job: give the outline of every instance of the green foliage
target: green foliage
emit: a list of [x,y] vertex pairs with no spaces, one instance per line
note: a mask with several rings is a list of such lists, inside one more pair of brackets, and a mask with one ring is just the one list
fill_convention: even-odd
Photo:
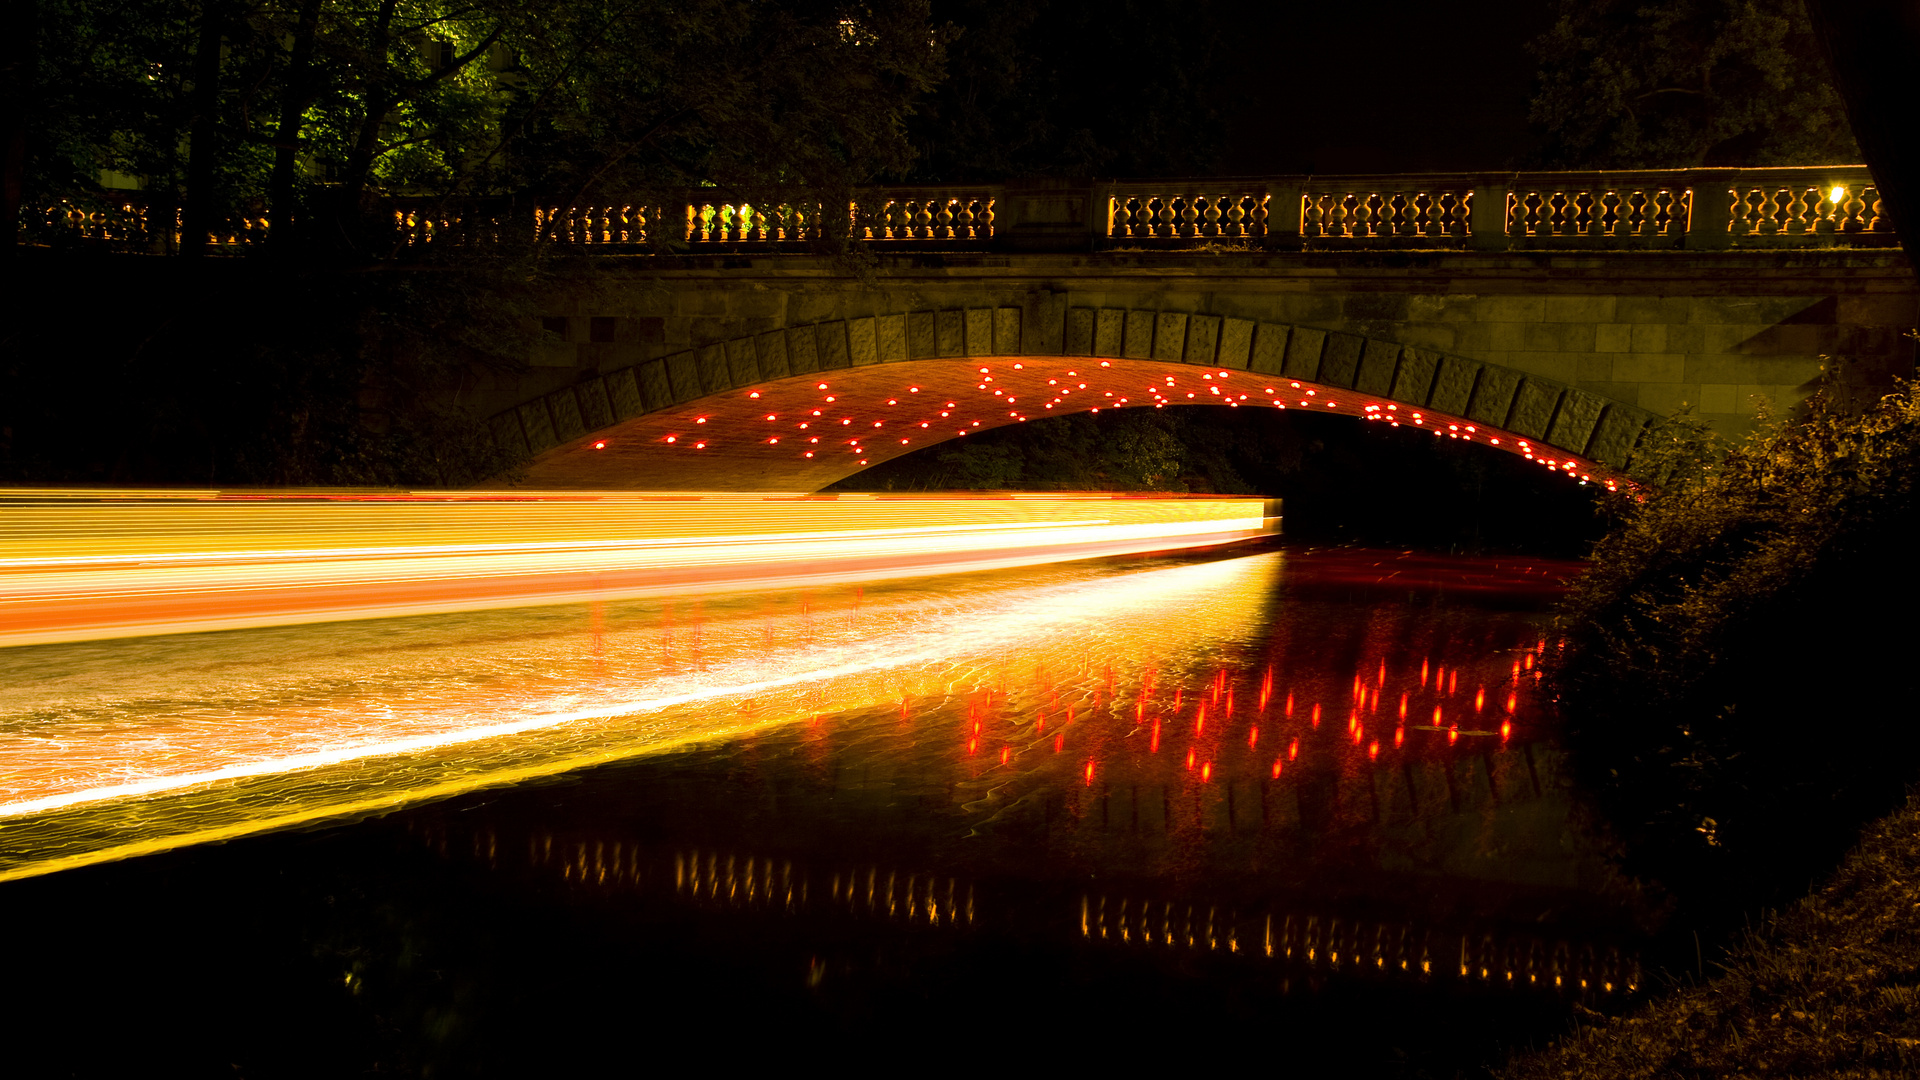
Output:
[[1585,168],[1800,165],[1860,161],[1841,101],[1824,66],[1801,0],[1560,0],[1555,23],[1532,46],[1541,64],[1530,120],[1545,132],[1539,162],[1550,167]]
[[[663,189],[707,185],[744,193],[777,185],[837,195],[854,183],[909,167],[906,117],[941,74],[943,33],[929,24],[926,0],[884,0],[855,4],[821,0],[634,0],[610,5],[586,0],[386,0],[352,4],[332,0],[47,0],[40,13],[27,158],[20,179],[28,209],[60,203],[97,204],[101,169],[137,177],[155,206],[194,205],[214,221],[268,213],[280,244],[342,253],[351,261],[384,258],[368,194],[447,196],[528,195],[561,201],[631,199]],[[212,86],[194,85],[195,61],[207,41],[220,44]],[[192,191],[189,171],[217,178]],[[210,135],[188,137],[210,113]]]
[[1619,826],[1640,870],[1702,895],[1804,881],[1864,817],[1886,805],[1912,777],[1911,754],[1920,747],[1909,718],[1914,688],[1911,541],[1916,523],[1915,481],[1920,472],[1920,407],[1909,390],[1888,397],[1863,414],[1836,405],[1830,383],[1817,392],[1800,422],[1769,421],[1745,441],[1711,453],[1686,420],[1666,428],[1657,466],[1665,482],[1628,503],[1563,607],[1561,644],[1545,670],[1566,717],[1577,769],[1609,818]]

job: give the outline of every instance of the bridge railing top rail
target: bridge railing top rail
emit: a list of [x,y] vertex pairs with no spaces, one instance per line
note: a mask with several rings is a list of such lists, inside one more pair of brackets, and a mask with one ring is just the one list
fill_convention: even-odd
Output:
[[[847,239],[879,249],[1077,251],[1143,248],[1310,250],[1429,248],[1476,250],[1894,246],[1896,239],[1869,171],[1861,164],[1809,167],[1268,176],[955,185],[899,185],[858,188],[844,210],[812,198],[757,202],[706,189],[564,204],[533,198],[450,199],[397,196],[381,204],[396,248],[546,243],[630,255],[711,251],[811,251]],[[105,192],[95,206],[63,205],[28,214],[27,233],[147,251],[179,250],[182,219],[176,207],[134,192]],[[254,213],[221,225],[210,239],[216,251],[241,252],[264,241],[272,222]]]

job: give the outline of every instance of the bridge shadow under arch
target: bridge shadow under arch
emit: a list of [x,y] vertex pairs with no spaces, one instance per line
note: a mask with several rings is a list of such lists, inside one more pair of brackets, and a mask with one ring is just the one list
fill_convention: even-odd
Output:
[[805,325],[739,338],[588,378],[492,417],[495,439],[528,462],[519,482],[542,489],[735,490],[810,492],[925,446],[1043,417],[1115,409],[1209,404],[1236,408],[1301,409],[1426,430],[1517,454],[1583,479],[1610,479],[1627,466],[1653,415],[1644,410],[1513,369],[1376,338],[1204,314],[1035,305],[903,313]]

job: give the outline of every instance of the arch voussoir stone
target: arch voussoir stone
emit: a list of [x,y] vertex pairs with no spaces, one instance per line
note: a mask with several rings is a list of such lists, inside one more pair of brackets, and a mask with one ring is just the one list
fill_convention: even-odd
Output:
[[1017,356],[1111,358],[1214,367],[1344,391],[1440,417],[1458,418],[1541,447],[1616,469],[1626,468],[1654,415],[1643,409],[1527,372],[1410,344],[1317,327],[1257,321],[1219,313],[1071,305],[1062,293],[1040,293],[1022,305],[914,310],[797,325],[719,341],[586,378],[489,418],[495,439],[511,453],[538,456],[619,424],[709,398],[783,380],[910,361],[950,358],[960,363]]

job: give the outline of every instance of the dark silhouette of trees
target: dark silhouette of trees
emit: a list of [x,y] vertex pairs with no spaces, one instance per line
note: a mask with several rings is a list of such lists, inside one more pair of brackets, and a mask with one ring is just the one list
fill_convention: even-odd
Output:
[[1812,25],[1800,0],[1561,0],[1554,26],[1532,44],[1540,63],[1539,83],[1530,118],[1545,135],[1537,160],[1548,167],[1603,168],[1823,164],[1860,160],[1840,98],[1820,56]]

